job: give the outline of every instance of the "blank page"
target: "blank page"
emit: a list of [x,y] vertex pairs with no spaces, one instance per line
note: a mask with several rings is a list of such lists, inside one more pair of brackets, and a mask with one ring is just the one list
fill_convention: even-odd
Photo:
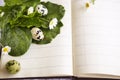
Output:
[[116,75],[120,76],[120,0],[96,0],[95,5],[91,5],[90,8],[86,9],[81,7],[82,1],[84,0],[78,0],[74,1],[74,0],[72,1],[73,13],[73,35],[73,45],[74,63],[74,72],[75,74],[81,76],[79,75],[83,73],[86,74],[105,74]]
[[[64,18],[63,17],[62,21],[64,25],[61,29],[61,33],[49,44],[44,45],[40,45],[32,44],[26,54],[20,57],[14,57],[6,55],[5,54],[2,58],[2,67],[0,71],[0,78],[10,78],[29,77],[37,77],[54,76],[63,76],[72,75],[72,47],[71,24],[71,4],[70,0],[64,0],[66,1],[58,0],[49,0],[52,2],[57,3],[64,6],[66,11]],[[21,68],[20,72],[14,75],[12,75],[8,74],[4,68],[4,64],[5,65],[7,61],[11,60],[14,59],[20,62],[21,64]]]

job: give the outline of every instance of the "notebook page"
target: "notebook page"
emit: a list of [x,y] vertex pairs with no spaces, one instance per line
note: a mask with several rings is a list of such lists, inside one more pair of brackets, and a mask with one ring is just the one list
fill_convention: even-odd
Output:
[[[63,76],[72,75],[72,48],[71,28],[71,4],[70,0],[64,0],[66,1],[58,0],[49,0],[52,2],[60,4],[64,6],[66,11],[64,18],[63,17],[62,21],[64,25],[61,29],[61,33],[49,44],[45,45],[40,45],[32,44],[30,47],[30,48],[26,54],[20,57],[14,57],[8,56],[6,55],[2,57],[2,69],[0,71],[0,78],[10,78],[29,77],[37,77],[54,76]],[[21,68],[20,72],[14,75],[11,75],[6,72],[3,66],[4,66],[7,61],[12,60],[10,59],[14,59],[20,62],[21,64]]]
[[120,0],[96,0],[95,5],[92,6],[92,5],[86,10],[87,9],[80,7],[82,0],[75,0],[77,1],[72,0],[72,8],[73,24],[73,43],[74,61],[74,71],[75,75],[79,75],[82,73],[87,74],[91,73],[92,74],[105,74],[116,75],[120,76]]

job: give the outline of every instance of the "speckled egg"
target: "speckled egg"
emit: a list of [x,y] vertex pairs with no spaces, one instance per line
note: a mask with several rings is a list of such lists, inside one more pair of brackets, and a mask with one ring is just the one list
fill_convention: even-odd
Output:
[[32,38],[35,40],[39,41],[44,39],[44,35],[42,31],[40,31],[42,30],[36,27],[35,27],[31,29]]
[[44,5],[40,4],[38,5],[37,5],[36,9],[38,13],[39,13],[43,14],[41,15],[44,16],[48,14],[48,10]]
[[14,60],[11,60],[7,62],[5,68],[6,66],[6,69],[9,73],[14,74],[20,71],[21,67],[20,68],[20,63],[18,61]]

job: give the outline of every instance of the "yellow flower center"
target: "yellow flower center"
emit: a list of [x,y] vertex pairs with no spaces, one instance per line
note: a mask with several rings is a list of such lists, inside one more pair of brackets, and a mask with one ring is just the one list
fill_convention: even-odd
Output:
[[8,52],[8,48],[4,48],[3,51],[4,52]]
[[90,4],[87,2],[86,1],[85,7],[88,8],[90,7]]
[[54,23],[54,21],[52,21],[51,20],[50,25],[53,25]]

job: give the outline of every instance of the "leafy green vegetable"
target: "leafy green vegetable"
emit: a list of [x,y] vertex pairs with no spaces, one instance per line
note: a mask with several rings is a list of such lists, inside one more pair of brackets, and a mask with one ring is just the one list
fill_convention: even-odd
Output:
[[5,27],[4,31],[2,35],[2,36],[1,40],[2,38],[1,42],[4,46],[8,45],[9,46],[12,48],[10,53],[8,53],[12,56],[18,56],[22,55],[28,50],[30,45],[32,41],[32,37],[30,32],[29,29],[25,28],[20,28],[16,27],[14,28],[10,28],[9,25],[6,25],[6,29]]
[[[0,6],[0,13],[4,12],[4,15],[0,17],[0,24],[1,34],[0,43],[5,46],[10,46],[11,48],[11,53],[10,51],[9,55],[14,56],[19,56],[25,54],[25,53],[29,48],[29,47],[32,42],[38,44],[47,44],[51,42],[59,33],[60,35],[60,29],[63,25],[61,21],[65,13],[65,11],[64,6],[49,2],[40,2],[40,0],[4,0],[5,4],[5,6]],[[37,27],[41,29],[44,35],[44,39],[39,41],[36,41],[32,39],[31,30],[32,27]],[[37,9],[35,8],[39,5],[43,4],[48,10],[48,14],[43,16],[42,13],[38,13]],[[54,19],[55,17],[58,21],[56,22],[58,22],[54,29],[50,29],[49,26],[50,23],[52,19]],[[32,8],[34,9],[32,13],[28,15],[28,10],[30,7],[34,7]]]

